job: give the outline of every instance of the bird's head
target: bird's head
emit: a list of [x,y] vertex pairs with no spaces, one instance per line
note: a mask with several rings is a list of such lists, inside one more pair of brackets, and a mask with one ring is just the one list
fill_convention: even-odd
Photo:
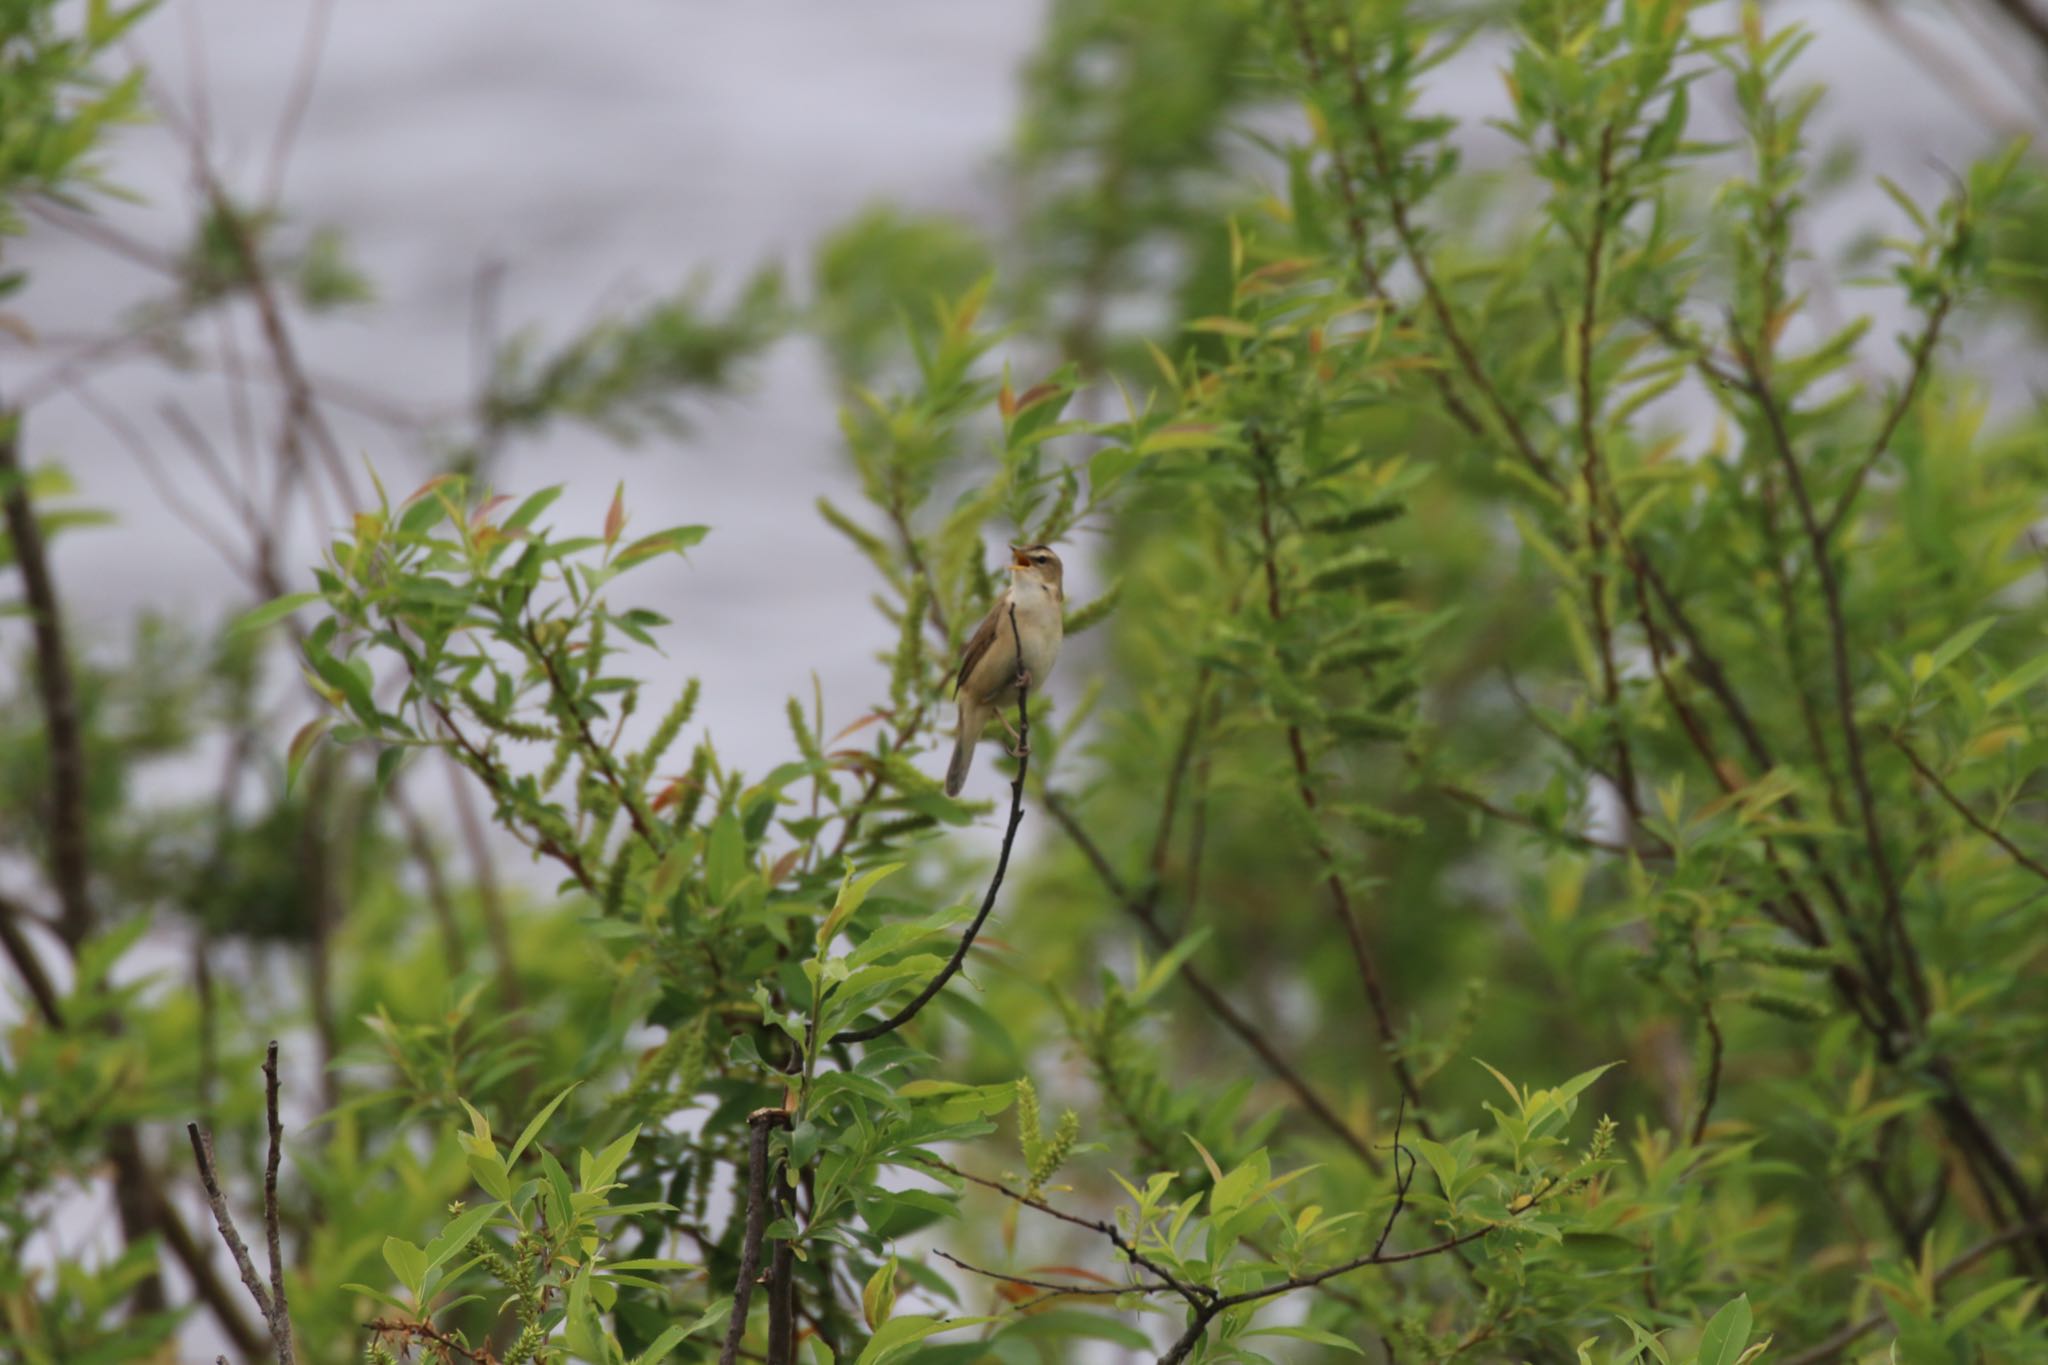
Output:
[[1050,588],[1057,598],[1063,596],[1063,568],[1060,558],[1049,546],[1041,545],[1020,546],[1009,546],[1012,557],[1010,568],[1013,575],[1019,578],[1042,583]]

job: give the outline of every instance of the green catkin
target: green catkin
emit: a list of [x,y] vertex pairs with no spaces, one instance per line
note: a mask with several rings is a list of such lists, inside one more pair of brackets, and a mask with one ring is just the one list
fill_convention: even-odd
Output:
[[1827,1009],[1813,1000],[1780,992],[1765,990],[1752,990],[1742,997],[1744,1003],[1777,1016],[1800,1022],[1823,1022],[1829,1017]]
[[692,677],[658,724],[647,744],[633,759],[628,769],[635,786],[643,785],[693,715],[700,696],[700,681]]
[[1121,589],[1121,581],[1087,603],[1069,612],[1065,618],[1064,633],[1068,636],[1078,635],[1101,623],[1116,609]]
[[616,916],[624,910],[625,891],[642,845],[637,841],[627,841],[611,863],[603,890],[602,902],[606,916]]
[[572,734],[565,732],[555,737],[555,747],[549,761],[540,778],[540,790],[544,792],[552,790],[560,783],[575,752],[575,741]]
[[930,610],[930,594],[921,575],[911,580],[900,620],[897,646],[891,658],[891,703],[899,714],[908,713],[917,695],[923,690],[926,654],[923,624]]
[[1331,535],[1357,531],[1386,523],[1405,515],[1408,509],[1404,503],[1397,501],[1385,501],[1367,504],[1311,521],[1305,528],[1309,533]]
[[691,828],[705,793],[711,765],[711,751],[707,745],[700,743],[693,752],[691,764],[683,780],[681,793],[672,823],[673,829],[680,831]]
[[1307,584],[1312,591],[1327,591],[1358,586],[1378,586],[1398,577],[1403,569],[1402,560],[1378,549],[1368,549],[1342,556],[1323,565],[1310,576]]
[[506,737],[531,742],[545,742],[553,737],[553,732],[543,726],[517,720],[505,710],[470,687],[464,686],[458,689],[458,695],[469,712],[477,717],[488,730]]
[[1366,669],[1402,658],[1406,651],[1400,646],[1377,643],[1359,643],[1338,648],[1319,655],[1311,667],[1313,673],[1320,675],[1357,668]]

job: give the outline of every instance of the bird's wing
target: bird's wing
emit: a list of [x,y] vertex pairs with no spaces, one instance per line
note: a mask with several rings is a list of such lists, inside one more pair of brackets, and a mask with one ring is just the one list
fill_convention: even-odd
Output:
[[979,625],[966,646],[954,679],[956,697],[966,679],[971,675],[996,642],[999,620],[1003,615],[1008,598],[1006,594],[999,597]]

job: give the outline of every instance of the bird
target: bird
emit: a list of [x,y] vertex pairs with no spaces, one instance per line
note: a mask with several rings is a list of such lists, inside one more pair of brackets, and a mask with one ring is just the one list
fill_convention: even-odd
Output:
[[[1011,546],[1010,581],[970,638],[954,677],[959,724],[944,787],[948,797],[958,796],[970,769],[974,750],[992,714],[1016,740],[1017,734],[1003,710],[1017,699],[1021,645],[1023,674],[1029,687],[1041,687],[1049,678],[1062,643],[1064,620],[1063,566],[1057,554],[1048,545]],[[1015,628],[1011,624],[1011,607],[1015,607]]]

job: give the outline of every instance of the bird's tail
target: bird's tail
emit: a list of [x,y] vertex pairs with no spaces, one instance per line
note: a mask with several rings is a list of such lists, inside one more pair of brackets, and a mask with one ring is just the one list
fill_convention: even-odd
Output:
[[962,789],[971,767],[974,750],[979,737],[979,726],[969,726],[964,707],[945,781],[945,791],[948,797],[956,797]]

